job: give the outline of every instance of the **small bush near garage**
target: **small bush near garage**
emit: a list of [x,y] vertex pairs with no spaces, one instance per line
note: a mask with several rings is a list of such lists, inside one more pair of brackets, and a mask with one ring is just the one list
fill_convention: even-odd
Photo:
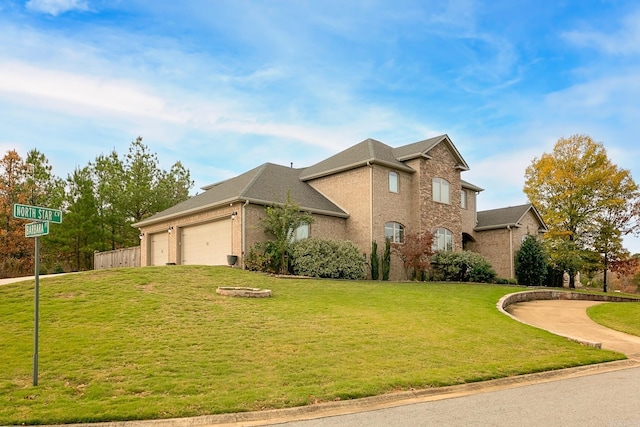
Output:
[[253,271],[258,271],[270,273],[279,273],[281,269],[279,262],[280,258],[274,244],[270,241],[258,243],[251,247],[244,261],[246,269]]
[[488,283],[494,283],[496,279],[496,275],[495,271],[489,262],[483,257],[476,253],[468,251],[460,252],[440,252],[435,254],[432,260],[434,271],[434,280],[439,281],[473,282]]
[[364,279],[366,270],[366,258],[352,242],[310,238],[294,243],[291,255],[291,265],[294,274],[322,278],[345,279]]

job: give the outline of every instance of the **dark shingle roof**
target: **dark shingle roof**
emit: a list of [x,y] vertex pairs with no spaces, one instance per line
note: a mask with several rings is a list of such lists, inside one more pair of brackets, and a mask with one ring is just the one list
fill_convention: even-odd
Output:
[[204,187],[204,192],[133,225],[137,227],[174,217],[181,216],[236,201],[248,201],[252,203],[268,205],[277,202],[282,202],[286,199],[287,191],[291,191],[291,198],[304,210],[338,216],[347,217],[346,213],[305,182],[300,180],[300,174],[302,170],[269,163],[266,163],[234,178]]
[[543,231],[547,230],[546,226],[538,212],[531,203],[522,205],[477,212],[477,224],[474,230],[479,231],[502,228],[506,228],[507,226],[516,227],[521,225],[520,222],[523,217],[531,210],[538,219],[540,223],[540,227]]
[[367,163],[382,164],[391,168],[411,173],[416,172],[397,159],[391,147],[379,141],[369,138],[312,166],[305,168],[299,177],[303,180],[308,180],[321,177],[367,165]]

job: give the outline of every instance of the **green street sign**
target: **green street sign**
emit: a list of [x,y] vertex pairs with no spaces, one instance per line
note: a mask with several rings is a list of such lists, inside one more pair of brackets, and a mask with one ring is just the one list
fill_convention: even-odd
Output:
[[39,222],[29,223],[25,225],[25,237],[36,237],[48,234],[49,232],[49,222],[45,221],[46,222]]
[[58,224],[62,222],[62,211],[60,210],[41,207],[18,204],[13,204],[13,215],[15,218],[28,219],[58,223]]

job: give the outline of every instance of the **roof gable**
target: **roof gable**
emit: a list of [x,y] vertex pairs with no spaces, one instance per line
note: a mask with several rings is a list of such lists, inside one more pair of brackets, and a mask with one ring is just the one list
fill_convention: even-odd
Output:
[[547,232],[547,227],[539,213],[531,203],[522,205],[477,212],[477,224],[475,228],[476,231],[480,231],[503,228],[514,227],[519,227],[524,216],[530,211],[536,218],[540,224],[540,229]]
[[420,157],[430,158],[429,153],[434,147],[440,144],[444,144],[454,158],[458,169],[465,170],[470,170],[468,165],[450,139],[447,134],[439,136],[427,139],[393,149],[393,153],[397,160],[401,161],[405,161]]
[[411,173],[416,172],[396,158],[391,147],[379,141],[369,138],[328,158],[305,169],[301,173],[300,178],[305,181],[353,169],[371,164],[380,164],[395,169]]

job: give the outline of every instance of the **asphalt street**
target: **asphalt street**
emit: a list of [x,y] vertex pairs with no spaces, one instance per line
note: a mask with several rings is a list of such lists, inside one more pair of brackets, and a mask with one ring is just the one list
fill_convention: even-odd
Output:
[[439,426],[502,426],[623,427],[640,427],[640,406],[637,401],[640,396],[640,367],[611,372],[525,386],[503,390],[486,392],[455,398],[413,404],[384,409],[303,421],[296,421],[270,425],[278,425],[292,427],[401,427],[414,426],[418,427]]

